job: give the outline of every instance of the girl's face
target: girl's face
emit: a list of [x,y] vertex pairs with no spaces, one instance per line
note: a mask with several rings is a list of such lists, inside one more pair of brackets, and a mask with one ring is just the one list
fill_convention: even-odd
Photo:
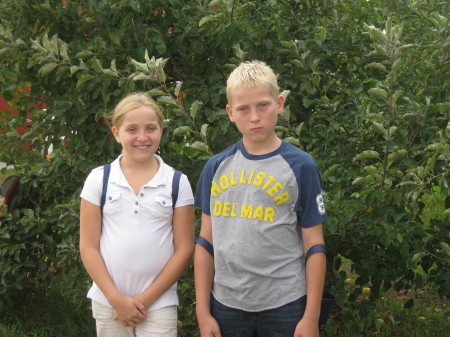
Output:
[[131,110],[124,115],[121,126],[113,126],[112,131],[116,139],[122,146],[124,155],[127,159],[137,161],[144,162],[152,159],[159,146],[162,133],[162,128],[158,119],[157,115],[154,110],[146,106],[141,106],[132,110]]

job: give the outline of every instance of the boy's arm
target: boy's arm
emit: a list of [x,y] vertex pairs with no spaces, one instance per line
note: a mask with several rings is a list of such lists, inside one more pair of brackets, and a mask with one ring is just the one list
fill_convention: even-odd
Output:
[[[194,273],[195,281],[196,303],[196,310],[200,331],[202,337],[220,337],[220,330],[216,321],[211,315],[210,308],[210,302],[212,286],[215,270],[213,258],[208,251],[199,245],[196,245],[194,259]],[[212,228],[210,215],[202,213],[200,236],[207,240],[209,243],[213,244],[212,237]]]
[[[326,257],[324,253],[321,252],[310,255],[306,264],[307,301],[306,309],[304,315],[297,328],[294,336],[319,336],[318,320],[319,321],[321,303],[325,279],[326,265]],[[322,229],[322,223],[308,228],[302,228],[302,235],[305,254],[313,246],[319,244],[324,244],[324,241]]]
[[190,262],[192,258],[194,247],[194,210],[193,205],[187,205],[174,209],[173,218],[173,231],[174,253],[162,270],[150,286],[146,288],[144,292],[134,297],[148,308],[172,286],[181,276]]

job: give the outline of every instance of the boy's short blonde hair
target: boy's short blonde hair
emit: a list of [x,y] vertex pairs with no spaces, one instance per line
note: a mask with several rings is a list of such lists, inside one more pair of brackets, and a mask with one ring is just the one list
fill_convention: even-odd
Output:
[[279,96],[279,89],[276,76],[272,68],[262,61],[246,61],[248,62],[243,62],[236,68],[230,74],[227,81],[227,90],[226,90],[228,102],[231,102],[232,92],[237,89],[244,88],[252,88],[264,86],[275,99]]
[[156,113],[160,127],[163,128],[164,119],[164,115],[162,111],[155,101],[145,92],[137,92],[133,93],[130,93],[117,104],[112,113],[112,125],[119,128],[123,122],[124,117],[126,113],[139,107],[144,106],[148,107]]

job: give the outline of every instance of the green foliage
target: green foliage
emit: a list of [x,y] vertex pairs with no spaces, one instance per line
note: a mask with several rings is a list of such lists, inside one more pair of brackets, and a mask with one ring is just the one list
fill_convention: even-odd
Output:
[[[187,173],[194,188],[205,160],[240,139],[237,130],[230,124],[225,109],[225,80],[230,71],[242,60],[263,59],[275,69],[286,101],[286,108],[280,119],[277,134],[313,154],[323,174],[328,216],[325,227],[331,269],[328,281],[338,287],[337,304],[341,306],[359,297],[363,287],[371,286],[370,300],[374,301],[393,286],[395,290],[423,287],[425,283],[433,283],[442,297],[450,294],[449,244],[450,98],[450,4],[435,0],[401,1],[328,0],[320,1],[233,1],[127,0],[119,1],[93,0],[82,2],[48,0],[44,2],[8,0],[0,6],[0,91],[17,113],[13,118],[0,119],[0,161],[13,165],[23,184],[22,207],[0,221],[1,300],[5,305],[17,287],[32,287],[37,283],[50,287],[55,273],[66,275],[68,286],[64,296],[80,298],[90,283],[80,263],[78,255],[78,202],[80,189],[89,170],[114,158],[120,151],[110,134],[107,117],[117,101],[130,91],[149,91],[164,109],[167,120],[160,150],[165,161]],[[192,272],[190,268],[180,283],[183,331],[195,331],[195,319]],[[359,276],[350,295],[345,290],[346,271],[341,269],[338,254],[353,261],[352,270]],[[31,122],[22,136],[16,132],[16,126]],[[429,199],[437,193],[436,206],[439,212],[432,212]],[[20,147],[24,141],[30,144],[26,150]],[[364,307],[366,315],[374,308]]]
[[59,336],[76,337],[80,336],[95,337],[95,325],[88,305],[81,307],[69,299],[61,296],[60,290],[65,287],[63,281],[51,290],[35,288],[32,292],[24,290],[19,293],[14,299],[14,305],[10,307],[8,311],[4,312],[0,321],[0,335],[3,337],[55,337]]

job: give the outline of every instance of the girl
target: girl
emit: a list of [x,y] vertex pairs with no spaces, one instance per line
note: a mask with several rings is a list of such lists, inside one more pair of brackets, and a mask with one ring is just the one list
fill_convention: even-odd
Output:
[[122,153],[111,165],[110,175],[107,184],[106,200],[102,211],[100,207],[103,183],[103,166],[95,169],[88,175],[81,194],[80,219],[80,252],[83,263],[94,282],[87,295],[92,301],[93,316],[96,320],[97,335],[101,337],[120,336],[140,337],[145,336],[177,336],[177,303],[176,282],[190,262],[194,245],[194,225],[193,194],[187,176],[181,175],[177,203],[172,208],[172,181],[175,171],[156,154],[162,134],[164,116],[154,100],[144,93],[134,93],[123,99],[114,109],[112,121],[112,132],[122,147]]

